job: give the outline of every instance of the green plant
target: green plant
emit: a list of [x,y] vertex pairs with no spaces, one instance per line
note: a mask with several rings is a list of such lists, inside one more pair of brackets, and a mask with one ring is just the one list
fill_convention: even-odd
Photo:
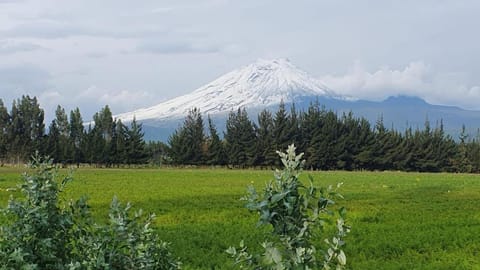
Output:
[[235,263],[241,268],[258,270],[263,269],[328,269],[335,267],[342,270],[346,263],[346,256],[342,249],[345,244],[343,239],[350,229],[344,222],[346,211],[344,207],[338,208],[338,217],[336,221],[336,234],[330,239],[325,239],[326,250],[317,250],[318,234],[325,231],[334,213],[330,208],[334,203],[333,198],[343,198],[337,191],[341,184],[336,187],[317,188],[313,185],[311,177],[309,186],[303,185],[299,179],[304,163],[302,159],[303,154],[295,155],[295,145],[290,145],[285,153],[276,152],[280,155],[284,170],[275,172],[275,179],[267,183],[262,195],[257,193],[251,185],[248,189],[248,195],[242,199],[247,201],[246,207],[252,211],[256,211],[259,215],[259,225],[271,225],[273,235],[262,243],[263,254],[251,254],[242,241],[239,248],[230,247],[227,252],[235,259]]
[[150,226],[154,216],[144,217],[141,210],[131,215],[131,206],[122,207],[115,197],[112,202],[109,214],[109,221],[104,225],[99,225],[93,220],[85,197],[67,204],[59,202],[59,194],[71,178],[67,177],[63,178],[59,186],[57,182],[58,172],[51,160],[43,160],[37,156],[33,158],[31,166],[35,171],[32,175],[24,174],[22,183],[19,187],[24,195],[23,199],[10,198],[7,208],[2,209],[6,222],[0,228],[0,269],[142,269],[179,269],[179,263],[174,259],[169,250],[168,244],[160,240]]
[[[69,269],[170,269],[179,269],[180,263],[174,260],[166,242],[161,241],[150,226],[155,216],[154,215],[144,216],[141,210],[137,211],[132,215],[131,212],[131,205],[127,204],[124,208],[119,202],[115,196],[111,204],[109,214],[109,219],[106,225],[101,226],[93,224],[89,222],[90,218],[82,218],[76,223],[88,226],[78,226],[74,231],[74,237],[71,242],[74,252],[75,263],[69,263]],[[79,216],[86,216],[82,214]]]

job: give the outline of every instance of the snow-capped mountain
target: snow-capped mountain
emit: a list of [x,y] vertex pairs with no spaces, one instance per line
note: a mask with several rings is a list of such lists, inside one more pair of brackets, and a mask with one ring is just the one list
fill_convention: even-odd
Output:
[[456,138],[463,124],[476,129],[470,133],[475,133],[480,121],[480,113],[476,111],[469,111],[454,107],[434,105],[429,104],[417,97],[392,97],[380,102],[361,100],[338,95],[326,87],[319,81],[298,68],[286,59],[277,59],[273,60],[261,60],[228,73],[188,94],[170,100],[151,107],[117,115],[114,117],[125,122],[130,122],[134,117],[143,124],[146,139],[165,141],[180,124],[191,109],[195,107],[200,109],[202,113],[210,115],[221,133],[225,129],[226,114],[239,108],[246,108],[253,121],[260,110],[267,109],[274,111],[278,108],[278,104],[283,100],[287,106],[295,103],[297,109],[306,110],[312,101],[319,102],[324,108],[334,111],[339,114],[353,112],[358,117],[365,117],[373,126],[378,119],[382,117],[386,126],[391,126],[399,130],[423,126],[425,119],[429,119],[433,122],[442,120],[445,126],[445,131]]
[[140,121],[165,121],[184,118],[190,109],[195,107],[200,109],[202,113],[214,115],[227,113],[240,107],[249,109],[270,107],[282,102],[291,103],[302,97],[320,97],[343,99],[325,86],[319,81],[295,66],[287,59],[265,60],[261,59],[251,64],[230,72],[188,94],[170,100],[151,107],[121,114],[114,116],[125,122],[131,121],[134,117]]

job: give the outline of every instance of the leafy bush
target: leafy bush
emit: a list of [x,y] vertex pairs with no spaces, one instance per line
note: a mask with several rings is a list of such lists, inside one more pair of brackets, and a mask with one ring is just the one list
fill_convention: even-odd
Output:
[[90,213],[87,201],[84,197],[66,204],[59,201],[59,194],[71,178],[67,177],[62,179],[59,186],[57,182],[58,173],[51,160],[43,160],[37,157],[32,160],[31,167],[36,171],[32,175],[24,174],[22,183],[19,187],[25,196],[23,199],[10,199],[7,208],[1,210],[5,217],[6,223],[0,227],[0,269],[152,269],[180,269],[179,263],[172,257],[167,244],[159,239],[150,226],[154,216],[144,216],[141,211],[130,214],[131,207],[128,203],[124,208],[114,197],[110,208],[109,221],[104,225],[99,225],[95,223]]
[[247,196],[243,198],[247,203],[246,207],[252,211],[256,211],[259,215],[259,225],[270,225],[272,229],[272,236],[262,243],[263,254],[251,254],[242,241],[239,248],[231,247],[226,251],[235,259],[235,264],[244,269],[274,269],[278,270],[285,269],[330,269],[334,267],[341,270],[346,264],[346,256],[342,249],[345,244],[343,240],[350,229],[344,222],[346,212],[344,207],[338,208],[338,217],[336,221],[336,234],[330,239],[325,239],[326,250],[319,250],[314,246],[319,243],[317,233],[324,232],[335,213],[329,209],[334,203],[333,197],[343,198],[337,191],[341,184],[336,187],[315,188],[310,177],[310,186],[305,186],[298,180],[304,164],[303,154],[296,155],[294,145],[290,145],[285,154],[277,151],[285,168],[281,171],[276,171],[274,180],[267,183],[262,195],[258,194],[252,186],[249,187]]

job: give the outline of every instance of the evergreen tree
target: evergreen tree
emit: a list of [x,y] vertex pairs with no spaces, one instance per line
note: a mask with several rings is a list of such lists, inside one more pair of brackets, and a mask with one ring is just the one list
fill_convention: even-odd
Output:
[[127,142],[128,130],[126,126],[122,123],[120,119],[114,122],[113,128],[112,139],[110,145],[109,144],[110,150],[110,154],[108,155],[112,158],[110,160],[112,164],[121,164],[130,163],[130,160],[128,158]]
[[340,122],[339,123],[339,130],[338,132],[339,136],[336,142],[337,148],[339,148],[336,165],[336,169],[347,170],[352,170],[355,166],[355,157],[359,152],[359,138],[360,134],[359,127],[359,123],[358,119],[354,118],[352,111],[347,114],[343,114]]
[[[134,118],[130,125],[130,128],[126,131],[127,137],[126,143],[127,149],[127,164],[143,164],[147,162],[148,158],[146,151],[146,144],[143,138],[144,134],[142,130],[142,124],[138,123],[135,118]],[[203,123],[200,123],[202,127],[202,135],[203,133]],[[120,120],[117,121],[121,124]]]
[[111,111],[108,105],[105,106],[105,107],[101,109],[101,111],[94,114],[93,118],[95,123],[94,130],[99,133],[100,136],[108,143],[111,139],[113,131],[113,125],[114,123]]
[[254,164],[256,157],[256,144],[255,125],[251,122],[245,109],[240,109],[239,107],[237,113],[231,112],[230,113],[226,123],[226,132],[224,138],[225,138],[227,157],[228,155],[229,164],[242,167],[251,166]]
[[55,120],[53,120],[50,125],[48,134],[47,139],[47,148],[46,152],[48,156],[50,156],[53,160],[53,161],[57,163],[62,161],[61,157],[62,155],[62,146],[60,142],[60,137],[61,137],[59,129]]
[[208,142],[208,151],[207,156],[206,163],[210,165],[225,165],[226,163],[226,155],[223,143],[222,142],[219,137],[218,133],[214,124],[212,120],[209,115],[208,120],[208,127],[210,136]]
[[276,153],[273,134],[273,118],[271,113],[267,110],[262,110],[258,116],[258,127],[256,131],[257,137],[257,142],[256,146],[257,156],[256,165],[265,166],[273,166],[276,162],[277,158],[275,154]]
[[475,138],[469,141],[466,146],[467,157],[471,166],[471,172],[478,173],[480,172],[480,129],[479,129]]
[[8,130],[10,122],[10,117],[8,113],[7,109],[4,105],[4,104],[1,98],[0,101],[0,165],[4,162],[7,157],[8,134]]
[[337,163],[339,169],[351,170],[365,168],[372,168],[373,156],[374,135],[370,127],[370,123],[366,119],[353,117],[353,113],[351,112],[343,116],[340,133],[342,133],[339,143],[343,149],[343,153],[340,153],[339,160]]
[[83,159],[82,160],[87,163],[92,164],[97,161],[95,160],[94,141],[94,133],[90,123],[88,127],[85,131],[82,136],[81,145]]
[[414,170],[422,172],[434,172],[440,170],[438,161],[435,155],[436,155],[434,137],[435,133],[431,130],[430,123],[427,119],[423,130],[416,130],[414,138],[415,149],[414,153],[415,161]]
[[319,159],[319,154],[317,154],[319,150],[320,144],[321,129],[323,124],[321,120],[324,113],[324,110],[320,108],[318,101],[310,104],[306,112],[301,115],[300,127],[300,131],[302,140],[299,145],[299,151],[305,153],[306,167],[312,169],[318,169]]
[[84,129],[83,122],[79,108],[76,108],[70,112],[70,125],[69,123],[70,130],[69,134],[70,142],[70,148],[72,149],[70,159],[74,163],[78,164],[83,161],[82,142],[84,134]]
[[321,121],[323,122],[322,127],[320,131],[313,140],[317,146],[316,153],[319,161],[318,168],[325,170],[331,170],[337,168],[337,158],[344,150],[344,145],[340,143],[342,138],[341,130],[341,124],[336,114],[331,111],[327,111]]
[[[273,122],[273,128],[274,144],[275,148],[279,151],[282,149],[287,149],[288,145],[292,144],[292,138],[290,138],[291,134],[291,129],[284,102],[282,100],[279,106],[279,108],[275,114]],[[276,161],[277,165],[280,165],[280,161]]]
[[185,133],[183,128],[182,127],[178,129],[177,129],[169,136],[168,143],[168,153],[172,163],[178,165],[183,164],[187,164],[188,158],[186,155],[187,147],[186,142],[186,138]]
[[176,130],[169,138],[170,152],[171,157],[174,163],[179,164],[202,164],[204,160],[204,146],[205,138],[203,121],[199,109],[195,108],[189,111],[189,113],[185,119],[183,126]]
[[432,135],[431,141],[433,150],[433,159],[437,165],[436,171],[445,171],[449,172],[454,171],[455,167],[454,165],[455,161],[455,157],[458,151],[457,145],[450,135],[445,135],[443,124],[443,120],[440,120],[440,122],[435,129]]
[[468,139],[468,135],[465,129],[465,125],[462,125],[462,132],[461,132],[459,137],[458,138],[459,142],[458,143],[458,149],[457,156],[455,162],[456,167],[457,171],[462,172],[471,172],[472,170],[472,164],[471,166],[470,161],[468,158],[468,151],[467,147]]
[[27,95],[18,100],[13,102],[12,109],[10,114],[11,118],[11,123],[8,130],[9,154],[18,162],[26,160],[33,152],[38,151],[44,154],[44,140],[45,136],[44,111],[39,106],[36,97],[31,98]]
[[56,117],[54,121],[58,130],[59,135],[58,140],[58,150],[59,152],[57,157],[56,162],[71,162],[71,154],[72,150],[70,142],[70,129],[67,115],[62,107],[59,104],[55,112]]
[[397,141],[394,135],[393,131],[390,131],[385,128],[383,120],[383,115],[377,121],[375,127],[375,131],[374,135],[375,139],[375,143],[372,147],[373,160],[370,169],[382,170],[386,170],[393,169],[396,161],[396,153],[400,151],[401,143]]
[[398,159],[394,163],[394,168],[405,171],[414,171],[415,169],[416,145],[415,143],[416,137],[414,137],[413,132],[411,127],[408,127],[404,133],[404,138],[401,145],[398,148],[397,153]]
[[26,151],[25,146],[26,143],[23,134],[25,129],[24,126],[24,122],[17,106],[17,101],[14,99],[10,113],[10,125],[6,128],[8,128],[7,133],[7,140],[9,143],[7,146],[7,151],[8,155],[12,160],[14,162],[20,162],[20,158],[23,161],[24,152]]
[[288,126],[288,137],[290,142],[289,144],[299,145],[302,140],[301,136],[300,127],[300,122],[299,117],[297,113],[296,108],[294,103],[293,102],[287,119],[288,121],[287,128]]
[[92,161],[99,164],[106,164],[111,163],[110,151],[110,144],[112,139],[114,128],[114,124],[112,114],[108,105],[107,105],[99,112],[95,113],[93,117],[94,121],[94,126],[91,132],[92,132],[91,142],[92,144]]
[[371,169],[373,162],[373,158],[374,158],[372,149],[375,142],[375,137],[370,125],[370,123],[366,119],[362,118],[360,121],[359,126],[358,149],[358,151],[355,156],[355,165],[354,169]]

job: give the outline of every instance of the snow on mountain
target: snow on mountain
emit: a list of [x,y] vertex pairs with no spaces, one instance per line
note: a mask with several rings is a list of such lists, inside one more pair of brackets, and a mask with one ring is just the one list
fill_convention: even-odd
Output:
[[321,96],[335,98],[341,98],[317,80],[295,66],[287,59],[265,60],[261,59],[251,64],[230,72],[188,94],[175,98],[151,107],[121,114],[114,116],[125,122],[131,121],[134,117],[138,120],[171,120],[185,117],[189,110],[195,107],[200,109],[202,113],[211,114],[227,113],[240,107],[251,108],[265,107],[277,104],[282,100],[286,102],[295,101],[297,97],[312,96]]

